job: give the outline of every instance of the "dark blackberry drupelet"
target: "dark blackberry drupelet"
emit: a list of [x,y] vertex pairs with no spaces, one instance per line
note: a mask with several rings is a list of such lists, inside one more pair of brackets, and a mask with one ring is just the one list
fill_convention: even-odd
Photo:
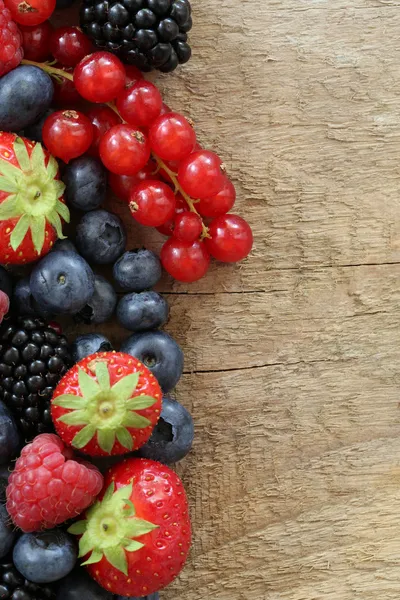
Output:
[[163,72],[171,72],[180,64],[186,63],[191,58],[191,49],[187,41],[187,33],[192,27],[191,7],[188,0],[83,0],[80,16],[81,28],[90,37],[97,48],[111,52],[120,57],[126,63],[134,65],[143,71],[158,69]]
[[50,401],[54,390],[60,379],[72,365],[72,360],[69,346],[65,336],[60,335],[40,318],[30,317],[18,317],[13,320],[4,320],[0,328],[0,396],[14,415],[24,437],[28,440],[40,433],[53,431],[50,409]]
[[6,600],[55,600],[55,592],[50,585],[41,585],[33,583],[25,579],[17,570],[14,565],[10,556],[0,560],[0,598]]

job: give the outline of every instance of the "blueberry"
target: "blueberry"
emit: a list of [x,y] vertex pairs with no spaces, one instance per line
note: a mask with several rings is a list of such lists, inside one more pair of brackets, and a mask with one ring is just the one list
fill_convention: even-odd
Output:
[[56,600],[113,600],[114,596],[109,592],[99,586],[88,574],[83,568],[78,568],[73,571],[64,579],[59,588],[57,593]]
[[43,127],[44,123],[48,116],[49,116],[56,111],[53,109],[49,109],[43,113],[37,121],[28,127],[24,131],[24,136],[29,139],[38,142],[43,143],[42,132]]
[[6,489],[8,485],[8,480],[13,468],[13,463],[8,464],[10,465],[4,465],[0,466],[0,503],[5,503],[6,501]]
[[11,298],[12,294],[13,284],[12,279],[10,275],[6,269],[4,267],[0,266],[0,290],[6,293],[9,298]]
[[169,312],[168,302],[159,294],[153,291],[146,291],[139,293],[130,293],[121,298],[118,304],[117,311],[117,318],[120,324],[127,329],[137,332],[151,329],[155,329],[161,326],[167,321]]
[[48,583],[60,580],[73,570],[77,560],[77,549],[75,541],[69,534],[59,529],[54,529],[41,532],[30,533],[26,533],[21,536],[14,547],[13,554],[13,559],[16,569],[27,579],[35,583]]
[[149,331],[144,333],[134,334],[124,341],[121,347],[121,351],[137,358],[151,370],[157,379],[164,393],[167,393],[173,389],[181,377],[184,359],[182,350],[172,337],[166,333],[161,331]]
[[31,290],[35,299],[41,306],[58,314],[75,314],[87,304],[94,292],[94,275],[88,264],[82,257],[75,253],[51,252],[42,259],[34,268],[31,274],[30,281]]
[[106,171],[101,162],[93,157],[86,155],[71,161],[66,167],[62,178],[66,186],[65,197],[67,204],[83,211],[88,211],[96,209],[102,204],[106,197],[106,190],[107,182]]
[[52,81],[48,74],[38,67],[27,65],[21,65],[0,78],[0,130],[9,131],[19,131],[36,122],[39,118],[50,106],[53,96],[54,90]]
[[126,234],[121,219],[117,216],[105,210],[95,210],[84,215],[77,227],[76,232],[76,240],[77,246],[81,254],[90,262],[101,264],[109,264],[115,262],[124,250],[126,242]]
[[6,405],[0,401],[0,464],[3,465],[7,463],[16,456],[20,449],[20,438],[16,424]]
[[164,397],[160,418],[152,433],[151,437],[145,445],[140,448],[138,452],[141,457],[151,459],[166,464],[171,464],[179,461],[187,455],[192,446],[194,435],[194,425],[192,417],[185,407],[175,400]]
[[136,292],[140,292],[153,287],[159,280],[162,273],[161,262],[157,255],[151,251],[143,248],[125,252],[115,264],[113,268],[113,275],[115,280],[122,289],[126,291]]
[[5,504],[0,504],[0,558],[3,558],[11,549],[14,543],[17,534],[6,509]]
[[159,593],[158,592],[142,597],[129,597],[119,596],[115,596],[115,600],[159,600]]
[[15,286],[12,303],[13,307],[17,309],[18,314],[23,315],[39,315],[47,318],[51,316],[51,312],[44,310],[42,306],[37,303],[31,292],[30,281],[30,277],[28,276],[18,281]]
[[74,362],[78,362],[87,356],[97,352],[110,351],[113,349],[111,343],[105,336],[95,333],[88,333],[90,334],[79,335],[72,344],[72,354]]
[[99,324],[108,321],[113,314],[117,303],[117,295],[112,286],[103,276],[96,274],[94,284],[95,290],[93,296],[81,310],[74,317],[77,322],[88,324]]
[[55,243],[52,249],[52,251],[62,252],[67,253],[75,253],[79,254],[77,249],[71,240],[67,239],[58,239]]

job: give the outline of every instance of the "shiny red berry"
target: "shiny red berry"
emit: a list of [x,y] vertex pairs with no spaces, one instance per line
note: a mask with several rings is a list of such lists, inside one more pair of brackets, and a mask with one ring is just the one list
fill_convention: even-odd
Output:
[[32,27],[20,25],[20,30],[22,34],[23,41],[24,57],[25,59],[37,62],[44,62],[50,57],[50,40],[53,28],[49,21],[47,20],[40,24]]
[[196,143],[196,135],[193,127],[183,115],[171,112],[160,116],[156,119],[150,128],[149,133],[150,143],[153,151],[162,159],[168,161],[180,161],[190,154],[193,150]]
[[225,214],[231,210],[236,200],[236,192],[233,184],[226,176],[224,186],[217,194],[211,197],[200,199],[196,206],[197,211],[204,217],[216,217]]
[[138,68],[133,65],[123,65],[125,66],[126,78],[125,86],[127,87],[134,84],[139,80],[143,79],[143,74]]
[[129,203],[130,199],[130,193],[134,186],[143,181],[148,180],[159,180],[158,174],[155,173],[155,166],[150,160],[149,163],[134,175],[130,176],[122,175],[117,175],[110,172],[108,176],[108,183],[113,193],[120,199]]
[[122,124],[113,127],[103,135],[99,147],[100,158],[107,169],[115,174],[124,175],[134,175],[145,166],[150,157],[150,145],[147,136],[141,132],[128,125]]
[[74,81],[76,88],[81,96],[87,100],[97,103],[105,103],[113,100],[124,89],[126,78],[125,70],[122,63],[117,57],[110,53],[106,52],[96,52],[91,54],[79,62],[75,68],[74,73]]
[[75,67],[78,63],[82,59],[92,51],[92,43],[82,31],[78,27],[72,26],[67,26],[65,27],[61,27],[52,32],[50,43],[50,49],[53,56],[61,65],[69,67]]
[[[54,86],[53,104],[58,107],[65,109],[74,109],[80,106],[83,102],[82,98],[76,89],[74,82],[66,78],[62,78],[62,80],[55,79],[53,80]],[[72,69],[67,67],[63,68],[57,65],[57,67],[68,73],[72,73]]]
[[136,127],[149,127],[159,115],[162,107],[162,97],[157,87],[150,82],[144,80],[140,80],[133,85],[126,88],[121,92],[117,98],[116,103],[117,108],[122,118],[129,124]]
[[207,249],[212,256],[218,260],[224,262],[237,262],[245,258],[250,252],[252,248],[253,240],[252,230],[247,222],[239,216],[227,214],[214,219],[209,226],[209,232],[210,238],[206,238],[205,242]]
[[146,180],[136,185],[131,192],[129,205],[132,215],[139,223],[149,226],[157,227],[165,223],[174,216],[176,203],[175,194],[168,185],[160,181]]
[[102,136],[112,127],[121,123],[121,121],[117,114],[110,108],[104,105],[95,105],[90,107],[88,111],[86,111],[86,115],[93,125],[94,135],[92,144],[88,152],[93,156],[99,156],[99,146]]
[[176,216],[188,211],[188,206],[181,194],[177,193],[175,197],[176,199],[175,214],[173,218],[169,220],[165,223],[156,229],[162,234],[169,237],[172,236],[174,229]]
[[53,13],[56,5],[56,0],[5,0],[4,5],[5,3],[6,8],[10,10],[13,20],[20,25],[35,26],[40,24],[47,20]]
[[205,150],[199,150],[191,154],[180,163],[178,174],[178,179],[181,186],[188,195],[195,199],[206,198],[217,194],[223,187],[225,183],[225,170],[221,160],[215,153]]
[[193,242],[199,238],[202,232],[202,221],[200,216],[193,212],[186,211],[176,216],[174,222],[173,237],[186,242]]
[[199,241],[192,243],[184,242],[175,238],[171,238],[163,245],[160,255],[161,261],[163,266],[168,273],[178,281],[187,282],[193,282],[203,277],[206,273],[208,269],[210,261],[210,256],[203,242]]
[[93,128],[91,123],[87,117],[83,114],[73,110],[68,110],[64,111],[58,111],[50,115],[46,120],[43,127],[43,142],[51,154],[67,163],[72,159],[82,155],[87,151],[91,144],[93,139]]

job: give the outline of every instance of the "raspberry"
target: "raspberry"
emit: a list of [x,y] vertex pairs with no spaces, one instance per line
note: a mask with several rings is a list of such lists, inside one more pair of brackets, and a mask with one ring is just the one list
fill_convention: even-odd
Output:
[[0,0],[0,76],[2,76],[18,66],[23,58],[22,40],[22,36],[15,22],[12,20],[10,11],[5,8],[4,2]]
[[103,478],[99,471],[92,465],[83,461],[74,460],[72,451],[66,448],[60,438],[53,434],[41,434],[23,448],[21,455],[16,462],[15,469],[10,476],[7,491],[7,509],[15,525],[25,532],[29,532],[52,528],[82,513],[95,499],[103,486]]

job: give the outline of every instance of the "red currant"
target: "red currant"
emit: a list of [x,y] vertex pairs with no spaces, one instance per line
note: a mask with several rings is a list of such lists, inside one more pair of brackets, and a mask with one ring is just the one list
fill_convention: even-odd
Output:
[[83,114],[73,110],[68,110],[64,111],[58,111],[49,116],[46,120],[43,127],[43,142],[51,154],[67,163],[72,159],[82,155],[87,151],[91,144],[93,139],[93,128],[91,123],[87,117]]
[[201,215],[205,217],[216,217],[225,214],[231,210],[236,200],[236,192],[233,184],[226,176],[224,187],[215,196],[201,199],[196,205],[196,208]]
[[54,11],[56,4],[56,0],[5,0],[4,4],[10,11],[14,21],[21,25],[34,26],[41,24],[49,18]]
[[174,223],[173,236],[179,240],[192,243],[199,238],[202,232],[202,221],[200,216],[193,212],[186,211],[182,213],[177,215],[176,215]]
[[167,104],[163,103],[162,106],[161,110],[160,115],[163,115],[172,112],[172,111]]
[[205,150],[201,150],[192,153],[181,162],[178,173],[178,180],[184,191],[191,197],[196,199],[207,198],[216,194],[223,188],[225,181],[225,171],[221,160],[215,153]]
[[216,218],[209,224],[209,230],[210,238],[206,238],[205,242],[207,249],[212,256],[218,260],[224,262],[238,262],[247,256],[252,249],[253,239],[252,231],[248,223],[242,218],[238,216],[230,214],[226,214]]
[[145,167],[132,176],[118,175],[110,172],[108,178],[108,183],[113,193],[120,199],[129,203],[131,191],[135,185],[145,180],[159,180],[158,175],[154,173],[155,171],[155,167],[150,160]]
[[124,89],[126,77],[124,66],[118,58],[112,54],[107,52],[96,52],[91,54],[79,62],[75,68],[74,73],[74,81],[76,88],[81,96],[87,100],[96,103],[105,103],[113,100]]
[[150,145],[148,139],[145,134],[125,124],[121,124],[113,127],[104,134],[100,142],[99,151],[101,160],[108,170],[119,175],[134,175],[145,166],[150,157]]
[[69,67],[75,67],[85,56],[91,52],[92,48],[92,44],[86,36],[78,27],[70,26],[61,27],[53,31],[50,42],[50,49],[53,56],[61,65]]
[[168,161],[179,161],[183,159],[192,152],[196,142],[196,135],[192,126],[185,117],[179,114],[171,112],[158,117],[152,125],[149,131],[149,137],[151,146],[154,152],[162,159]]
[[173,217],[175,210],[176,203],[175,194],[168,185],[160,181],[146,180],[136,185],[131,191],[129,204],[132,215],[137,221],[143,225],[157,227],[163,224]]
[[24,57],[25,59],[37,62],[44,62],[49,58],[50,52],[50,39],[53,29],[52,25],[47,20],[42,23],[33,27],[24,26],[20,25],[23,41]]
[[[74,83],[70,79],[62,78],[61,83],[55,79],[53,80],[54,86],[54,90],[53,103],[57,106],[65,109],[70,108],[74,108],[78,106],[82,103],[82,99],[80,95],[76,89]],[[63,70],[66,72],[71,72],[71,68],[64,68]]]
[[141,71],[136,67],[133,65],[123,65],[125,66],[126,78],[125,86],[127,87],[134,84],[139,80],[143,79],[143,75]]
[[203,242],[199,241],[192,243],[184,242],[173,237],[166,241],[161,250],[160,257],[163,266],[168,273],[178,281],[187,282],[193,282],[203,277],[206,273],[208,269],[210,261],[210,256]]
[[117,114],[110,108],[104,105],[95,105],[90,107],[86,114],[93,126],[94,132],[93,141],[88,153],[97,157],[99,156],[99,146],[102,136],[112,127],[121,123],[121,121]]
[[117,108],[122,118],[131,125],[137,127],[149,127],[155,119],[159,116],[162,106],[162,97],[157,87],[150,82],[144,80],[140,80],[133,85],[123,90],[117,98],[116,103]]
[[169,220],[165,223],[156,229],[162,234],[169,237],[173,235],[174,228],[175,224],[175,218],[176,216],[188,211],[188,206],[181,194],[177,193],[176,196],[176,201],[175,214],[173,218]]

